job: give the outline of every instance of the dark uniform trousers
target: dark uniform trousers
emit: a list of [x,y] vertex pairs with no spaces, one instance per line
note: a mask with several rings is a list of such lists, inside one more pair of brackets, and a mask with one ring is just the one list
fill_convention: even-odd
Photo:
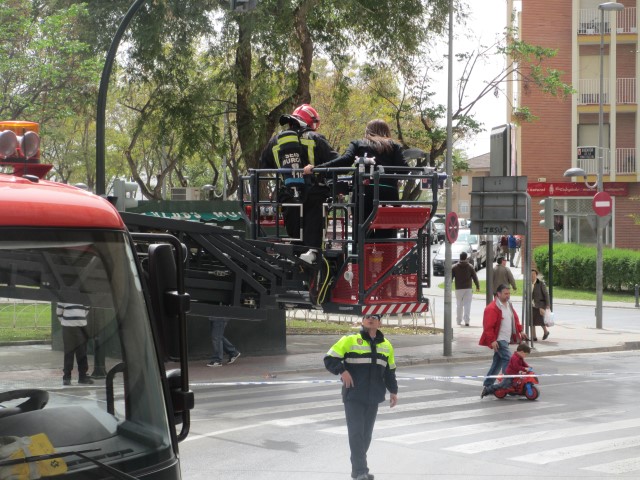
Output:
[[300,209],[297,207],[283,207],[283,219],[286,227],[287,233],[290,237],[296,238],[300,238],[301,221],[302,223],[302,244],[309,247],[318,248],[322,247],[322,241],[324,225],[323,205],[329,194],[329,189],[325,186],[315,184],[303,188],[298,199],[294,197],[292,188],[284,188],[279,192],[278,199],[279,203],[296,203],[301,202],[303,210],[303,219],[300,218]]
[[378,407],[377,403],[371,404],[355,401],[345,401],[344,404],[351,455],[352,472],[355,476],[370,472],[367,466],[367,454],[372,438],[372,433],[377,415]]
[[75,356],[78,366],[79,377],[83,377],[87,376],[88,369],[87,348],[88,335],[87,328],[83,326],[63,326],[62,331],[64,351],[64,358],[63,369],[64,377],[70,378],[73,368]]

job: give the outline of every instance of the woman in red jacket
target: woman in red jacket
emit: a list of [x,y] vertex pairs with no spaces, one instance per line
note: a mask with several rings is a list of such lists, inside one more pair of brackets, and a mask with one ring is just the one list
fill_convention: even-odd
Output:
[[483,318],[483,331],[479,344],[490,348],[494,350],[493,360],[490,368],[483,383],[481,398],[487,394],[487,388],[495,383],[495,376],[499,373],[505,371],[511,357],[511,352],[509,348],[510,343],[518,344],[527,338],[519,321],[518,315],[510,302],[510,287],[501,283],[497,288],[495,299],[485,308]]

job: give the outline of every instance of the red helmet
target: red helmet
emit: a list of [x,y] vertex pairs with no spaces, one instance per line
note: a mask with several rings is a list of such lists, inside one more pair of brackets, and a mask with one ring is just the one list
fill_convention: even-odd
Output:
[[298,107],[293,111],[292,116],[307,124],[305,125],[315,131],[319,126],[320,122],[320,118],[316,110],[308,104],[303,104]]

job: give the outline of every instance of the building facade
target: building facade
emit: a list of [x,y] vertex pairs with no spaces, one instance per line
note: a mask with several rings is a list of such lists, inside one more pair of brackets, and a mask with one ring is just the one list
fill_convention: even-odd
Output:
[[[521,0],[520,26],[521,39],[531,44],[557,49],[558,53],[550,62],[549,66],[564,72],[563,81],[572,84],[576,93],[564,99],[542,93],[525,81],[520,82],[518,94],[521,104],[529,107],[538,120],[524,124],[518,130],[518,173],[528,177],[528,188],[533,200],[533,246],[547,244],[550,233],[538,225],[539,200],[551,196],[555,201],[554,241],[588,244],[596,244],[592,202],[597,178],[598,146],[600,133],[598,115],[601,100],[604,112],[602,135],[604,174],[604,190],[613,197],[611,220],[605,229],[604,246],[622,248],[640,248],[640,225],[636,225],[632,215],[640,212],[640,172],[637,159],[640,124],[638,117],[637,81],[640,73],[639,51],[637,26],[639,22],[636,0],[621,0],[624,10],[600,13],[598,0]],[[588,174],[586,186],[584,177],[565,178],[564,173],[571,167],[583,168]],[[604,37],[603,66],[600,70],[600,53],[601,30]],[[604,94],[600,100],[600,77]]]

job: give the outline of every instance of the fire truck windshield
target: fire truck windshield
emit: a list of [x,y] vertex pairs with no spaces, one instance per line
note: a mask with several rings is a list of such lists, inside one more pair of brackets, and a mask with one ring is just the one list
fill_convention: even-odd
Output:
[[[0,478],[29,478],[29,469],[37,468],[39,476],[68,475],[73,478],[113,478],[98,462],[135,476],[142,475],[161,464],[176,462],[159,367],[160,358],[156,350],[140,279],[136,273],[134,252],[126,234],[121,231],[26,228],[0,228],[0,359]],[[11,460],[40,455],[44,461],[17,463]]]

